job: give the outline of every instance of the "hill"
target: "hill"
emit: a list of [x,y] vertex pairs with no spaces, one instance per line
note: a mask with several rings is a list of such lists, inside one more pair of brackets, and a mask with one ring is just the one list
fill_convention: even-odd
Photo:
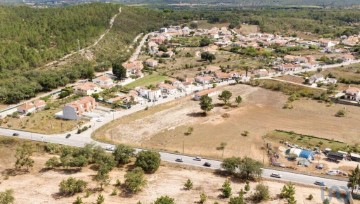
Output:
[[144,32],[162,26],[166,19],[162,12],[151,11],[147,9],[135,7],[123,7],[122,12],[115,20],[113,28],[97,46],[91,49],[95,57],[90,60],[81,55],[75,55],[70,59],[71,63],[61,64],[46,69],[41,67],[50,61],[58,59],[69,53],[92,44],[108,27],[110,18],[119,11],[120,4],[96,4],[84,4],[59,8],[36,9],[22,6],[18,7],[4,6],[0,7],[0,51],[0,93],[0,101],[4,103],[16,103],[21,100],[33,97],[39,92],[48,91],[75,81],[80,78],[88,78],[93,76],[95,66],[104,61],[125,60],[131,52],[128,47],[139,33]]

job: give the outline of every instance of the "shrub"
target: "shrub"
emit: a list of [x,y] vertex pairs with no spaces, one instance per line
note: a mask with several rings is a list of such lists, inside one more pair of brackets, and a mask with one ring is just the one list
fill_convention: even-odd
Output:
[[338,111],[335,115],[337,117],[345,117],[346,113],[346,111],[342,109]]
[[150,151],[140,151],[142,152],[138,153],[137,158],[135,164],[136,166],[141,168],[147,173],[153,173],[159,168],[161,160],[160,158],[160,154],[158,152]]
[[175,204],[175,203],[174,199],[167,196],[161,196],[159,199],[158,197],[154,203],[155,204]]
[[59,188],[60,186],[60,193],[63,195],[67,196],[71,196],[77,193],[82,192],[83,192],[87,185],[88,184],[84,181],[79,179],[76,179],[72,177],[71,177],[66,180],[64,180],[60,183]]

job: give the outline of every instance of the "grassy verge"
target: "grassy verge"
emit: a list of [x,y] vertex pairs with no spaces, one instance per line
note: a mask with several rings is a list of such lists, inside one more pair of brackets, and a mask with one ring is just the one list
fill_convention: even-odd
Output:
[[155,85],[158,83],[163,81],[169,78],[169,77],[158,74],[160,73],[154,72],[152,74],[144,76],[144,77],[133,82],[125,86],[127,88],[132,89],[138,86],[147,86],[152,84]]
[[306,148],[313,148],[318,147],[321,149],[330,148],[335,151],[341,150],[344,151],[350,151],[359,152],[360,150],[360,149],[357,145],[351,146],[345,143],[339,141],[321,138],[314,136],[310,135],[306,135],[295,133],[291,131],[276,130],[267,134],[264,138],[269,141],[276,142],[287,142],[291,144],[295,144]]

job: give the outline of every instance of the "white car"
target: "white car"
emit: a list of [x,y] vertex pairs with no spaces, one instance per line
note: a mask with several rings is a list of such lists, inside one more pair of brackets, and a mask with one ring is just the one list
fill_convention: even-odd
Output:
[[273,173],[269,176],[276,178],[281,178],[281,175],[278,173]]
[[102,122],[102,120],[103,119],[99,118],[95,121],[100,122]]
[[110,151],[114,151],[115,149],[115,147],[113,146],[108,145],[110,146],[105,147],[105,150]]

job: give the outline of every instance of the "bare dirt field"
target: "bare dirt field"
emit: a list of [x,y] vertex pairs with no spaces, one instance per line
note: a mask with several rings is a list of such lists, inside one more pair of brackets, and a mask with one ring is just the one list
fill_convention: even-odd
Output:
[[[294,108],[290,110],[282,108],[288,97],[280,92],[275,92],[256,87],[242,85],[225,87],[233,93],[233,98],[239,95],[244,99],[240,107],[225,108],[218,104],[206,117],[202,117],[198,102],[185,98],[130,115],[113,122],[98,131],[94,136],[101,139],[113,139],[114,141],[149,148],[161,149],[176,152],[182,152],[184,143],[184,153],[189,154],[218,158],[222,157],[222,152],[215,149],[222,142],[227,142],[223,157],[236,156],[249,156],[259,160],[264,160],[262,148],[264,144],[262,137],[272,130],[277,129],[283,130],[346,142],[350,144],[354,144],[359,142],[358,138],[360,130],[358,123],[360,116],[360,108],[352,106],[346,106],[338,104],[330,106],[310,99],[303,99],[293,102]],[[334,116],[339,109],[346,109],[347,117],[339,118]],[[194,128],[193,134],[186,136],[184,134],[190,126]],[[242,136],[243,131],[249,131],[249,136]],[[215,95],[213,101],[220,104]]]
[[[110,185],[104,187],[102,192],[93,192],[87,197],[85,192],[68,197],[64,197],[58,196],[59,188],[59,183],[63,180],[72,177],[88,182],[87,188],[94,188],[98,187],[91,177],[97,173],[89,168],[83,168],[80,172],[71,174],[53,170],[43,171],[42,168],[50,155],[37,153],[33,158],[35,162],[34,168],[28,173],[7,178],[3,177],[0,178],[0,191],[7,189],[14,189],[15,204],[43,204],[47,203],[58,204],[68,204],[74,202],[77,196],[81,197],[84,203],[95,203],[97,196],[101,193],[105,199],[105,203],[111,203],[134,204],[140,201],[144,204],[149,204],[162,195],[167,195],[175,199],[175,203],[182,204],[194,203],[199,200],[199,195],[204,192],[208,198],[206,203],[213,203],[216,201],[223,204],[228,202],[228,199],[224,199],[219,196],[221,187],[226,178],[216,175],[212,172],[205,170],[191,169],[167,163],[163,164],[157,172],[146,176],[147,184],[145,188],[139,194],[129,197],[123,196],[120,189],[117,190],[117,195],[111,195],[115,188],[114,185],[118,178],[123,184],[124,180],[125,169],[116,168],[110,174]],[[297,185],[295,197],[298,203],[314,204],[318,204],[322,203],[321,196],[321,190],[314,186],[312,187]],[[286,200],[280,200],[277,196],[284,184],[272,181],[263,181],[264,184],[269,186],[271,196],[271,200],[263,203],[286,203]],[[5,162],[1,156],[0,172],[7,168],[11,168],[14,161],[13,156],[14,150]],[[233,195],[235,196],[246,184],[235,181],[231,181]],[[188,191],[183,189],[183,185],[187,179],[191,179],[194,185],[193,189]],[[251,189],[245,196],[246,199],[253,194],[253,190],[257,183],[250,183]],[[0,146],[0,151],[9,153],[9,150],[4,150],[4,146]],[[311,194],[314,196],[312,201],[305,199]],[[344,203],[332,198],[331,203]]]

